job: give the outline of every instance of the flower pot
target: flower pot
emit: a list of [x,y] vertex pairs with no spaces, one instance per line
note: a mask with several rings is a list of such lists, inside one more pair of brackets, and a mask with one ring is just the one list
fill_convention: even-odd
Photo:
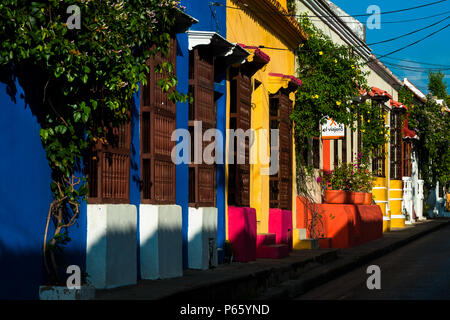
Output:
[[325,190],[324,198],[324,202],[330,204],[343,204],[347,203],[348,199],[348,194],[346,191],[342,190]]
[[371,205],[372,203],[372,193],[365,193],[364,201],[364,205]]
[[361,205],[365,203],[365,193],[361,192],[350,192],[349,202],[352,204],[359,205]]

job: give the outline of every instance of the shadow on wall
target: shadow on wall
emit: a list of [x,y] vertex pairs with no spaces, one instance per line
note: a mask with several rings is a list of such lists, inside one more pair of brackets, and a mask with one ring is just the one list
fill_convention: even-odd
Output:
[[137,214],[136,207],[132,205],[89,205],[87,212],[88,222],[87,246],[86,261],[86,269],[88,276],[88,280],[98,289],[112,288],[125,285],[130,285],[136,283],[137,279]]
[[[46,219],[52,198],[50,187],[51,179],[51,172],[39,134],[39,112],[43,86],[40,85],[39,75],[33,74],[21,76],[20,83],[15,79],[11,70],[3,68],[0,71],[0,104],[2,108],[2,114],[0,118],[0,141],[4,154],[0,159],[0,220],[0,299],[38,299],[38,286],[44,282],[44,269],[42,259],[42,248]],[[69,263],[84,266],[85,236],[85,214],[81,213],[78,226],[74,226],[69,229],[69,236],[73,239],[67,248],[67,259]]]

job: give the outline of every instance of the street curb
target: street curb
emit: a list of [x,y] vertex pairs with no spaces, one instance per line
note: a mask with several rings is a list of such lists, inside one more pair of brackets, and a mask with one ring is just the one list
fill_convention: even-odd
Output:
[[[300,279],[290,280],[280,284],[276,287],[268,289],[264,294],[256,298],[256,300],[272,300],[291,299],[299,296],[316,287],[321,285],[342,275],[357,268],[362,266],[371,261],[387,254],[428,234],[438,230],[446,226],[450,225],[450,221],[431,221],[436,225],[414,232],[405,238],[396,240],[375,250],[358,255],[351,256],[351,253],[345,254],[346,249],[342,249],[339,253],[344,253],[343,257],[329,264],[323,265],[306,274],[302,275]],[[348,250],[354,249],[350,247]]]
[[329,250],[319,255],[287,265],[288,266],[273,267],[250,273],[231,279],[226,279],[213,282],[205,285],[201,285],[162,297],[161,300],[169,299],[180,300],[186,300],[190,301],[195,300],[221,300],[254,299],[258,297],[261,293],[280,283],[283,283],[291,278],[297,277],[311,269],[313,270],[322,265],[338,259],[338,250]]

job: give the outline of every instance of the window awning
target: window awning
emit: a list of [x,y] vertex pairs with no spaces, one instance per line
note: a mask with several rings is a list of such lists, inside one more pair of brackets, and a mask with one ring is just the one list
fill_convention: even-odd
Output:
[[194,24],[198,23],[199,21],[193,17],[187,14],[179,9],[177,9],[177,13],[175,17],[174,32],[177,33],[184,33]]
[[250,54],[246,59],[245,65],[246,69],[251,73],[249,74],[253,74],[255,73],[266,65],[270,62],[270,56],[268,55],[264,52],[258,47],[254,46],[248,46],[244,44],[240,43],[238,43],[238,45],[247,51],[251,53]]
[[402,130],[403,137],[407,139],[415,139],[419,140],[419,138],[416,131],[409,128],[408,123],[408,116],[409,116],[408,114],[404,122]]
[[250,53],[245,51],[242,47],[240,47],[236,44],[230,42],[224,38],[217,32],[205,31],[200,31],[188,30],[187,32],[189,43],[189,51],[198,46],[209,46],[212,50],[214,56],[231,56],[234,54],[247,57]]
[[391,107],[400,108],[407,110],[407,107],[401,103],[392,99],[390,101],[390,105]]
[[[298,87],[302,85],[302,81],[299,79],[291,75],[287,75],[279,73],[269,73],[268,90],[270,94],[274,94],[276,93],[282,88],[286,89],[292,93],[294,93],[298,88]],[[291,97],[290,97],[292,101],[295,98]]]
[[380,89],[376,87],[372,87],[370,92],[361,89],[360,92],[363,97],[370,98],[383,98],[387,100],[388,99],[393,99],[392,95],[390,95],[387,91]]

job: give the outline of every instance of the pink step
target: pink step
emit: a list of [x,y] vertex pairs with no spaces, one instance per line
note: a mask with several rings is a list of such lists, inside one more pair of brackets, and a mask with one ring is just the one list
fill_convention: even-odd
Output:
[[276,244],[286,244],[291,252],[292,249],[292,239],[293,235],[292,212],[288,210],[276,209],[269,209],[269,233],[276,233]]
[[256,231],[256,211],[254,208],[238,207],[228,206],[228,236],[234,251],[234,261],[241,262],[247,262],[256,260],[256,244],[257,240]]
[[276,244],[276,234],[270,233],[264,233],[262,234],[257,234],[257,248],[258,248],[265,245],[271,245]]
[[271,245],[267,245],[263,246],[257,248],[256,255],[257,258],[264,259],[281,259],[287,257],[289,254],[289,247],[285,244],[275,244]]

